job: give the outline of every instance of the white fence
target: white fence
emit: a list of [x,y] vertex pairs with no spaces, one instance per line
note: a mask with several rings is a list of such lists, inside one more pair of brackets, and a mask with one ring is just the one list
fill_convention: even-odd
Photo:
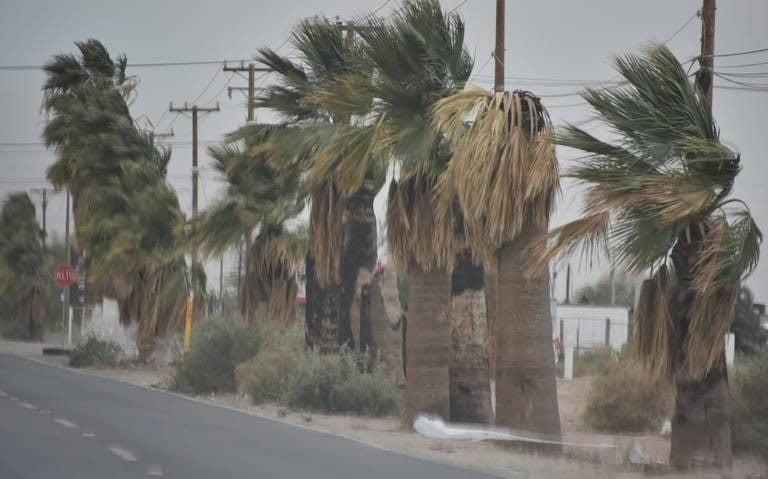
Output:
[[628,333],[629,313],[628,308],[615,306],[569,305],[560,304],[553,308],[553,341],[561,348],[572,347],[577,354],[586,350],[610,348],[618,352],[628,340]]

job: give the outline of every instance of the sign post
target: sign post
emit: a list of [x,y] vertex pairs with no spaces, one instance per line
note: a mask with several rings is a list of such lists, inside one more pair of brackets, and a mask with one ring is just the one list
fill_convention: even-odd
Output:
[[[54,272],[54,278],[58,285],[64,288],[65,302],[69,293],[69,287],[77,281],[77,275],[73,267],[69,264],[65,263],[58,266]],[[67,317],[68,345],[72,345],[72,318],[71,314],[66,314],[67,312],[65,308],[65,315]],[[69,307],[66,303],[64,308]]]

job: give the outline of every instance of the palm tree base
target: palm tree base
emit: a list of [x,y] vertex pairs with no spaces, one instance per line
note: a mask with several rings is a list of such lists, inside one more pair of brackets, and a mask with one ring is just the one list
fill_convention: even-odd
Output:
[[732,457],[728,377],[723,356],[719,365],[715,367],[703,378],[697,381],[688,381],[678,380],[676,386],[675,411],[672,421],[670,464],[674,467],[681,469],[705,468],[728,469],[732,466]]

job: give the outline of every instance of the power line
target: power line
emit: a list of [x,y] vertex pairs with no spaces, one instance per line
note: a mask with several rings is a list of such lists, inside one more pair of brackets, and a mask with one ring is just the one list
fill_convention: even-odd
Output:
[[768,52],[768,48],[762,48],[758,49],[736,52],[726,53],[707,55],[701,55],[698,57],[727,57],[745,55],[753,54],[757,53]]
[[386,0],[386,1],[370,13],[372,14],[370,15],[374,15],[377,13],[385,7],[392,1],[390,0]]
[[701,16],[701,11],[697,10],[682,26],[663,42],[665,45],[669,43],[672,40],[688,26],[693,19]]
[[221,71],[219,67],[217,67],[213,75],[209,81],[203,89],[191,102],[191,103],[195,103],[206,93],[220,73]]
[[[181,61],[159,62],[127,63],[127,67],[132,68],[173,67],[207,65],[219,65],[228,60],[222,59],[220,60]],[[0,65],[0,71],[42,71],[44,67],[43,65]],[[239,59],[237,60],[229,60],[235,62],[250,61],[246,59]]]
[[450,14],[454,12],[460,8],[468,2],[470,0],[463,0],[462,2],[448,12]]

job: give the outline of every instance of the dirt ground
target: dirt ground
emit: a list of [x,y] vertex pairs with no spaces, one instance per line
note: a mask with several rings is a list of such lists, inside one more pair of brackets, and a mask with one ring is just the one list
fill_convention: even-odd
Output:
[[[506,478],[524,478],[559,477],[596,479],[603,477],[634,478],[654,476],[673,477],[724,477],[720,474],[706,475],[698,474],[683,476],[670,472],[664,465],[669,452],[669,441],[666,437],[650,434],[634,436],[607,435],[590,432],[579,420],[580,408],[588,394],[591,378],[583,377],[570,381],[558,380],[558,396],[565,447],[562,454],[556,457],[533,454],[488,441],[441,440],[428,438],[401,430],[398,418],[370,418],[330,415],[293,411],[274,405],[253,405],[246,397],[236,394],[196,397],[191,399],[229,408],[268,419],[330,433],[396,452],[458,466],[487,472]],[[166,388],[172,371],[170,367],[146,366],[129,366],[109,369],[86,369],[88,373],[146,387]],[[22,343],[0,340],[0,353],[9,353],[65,368],[66,358],[43,356],[41,344]],[[753,458],[737,458],[731,478],[768,479],[768,466]],[[626,466],[627,454],[634,441],[640,444],[654,466]],[[613,445],[610,449],[588,447],[589,444]]]

